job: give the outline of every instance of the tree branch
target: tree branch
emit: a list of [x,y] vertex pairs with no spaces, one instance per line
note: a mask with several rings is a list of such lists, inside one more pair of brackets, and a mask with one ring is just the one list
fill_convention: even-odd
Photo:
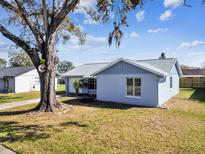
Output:
[[51,26],[49,30],[49,34],[51,35],[56,32],[56,31],[59,27],[64,19],[66,18],[67,14],[73,10],[74,10],[75,6],[79,3],[79,0],[72,0],[70,3],[70,0],[65,0],[65,1],[61,9],[56,16],[55,15],[51,22]]
[[31,59],[33,63],[36,67],[39,65],[40,61],[39,56],[38,57],[37,52],[35,48],[30,48],[30,47],[26,42],[22,40],[18,37],[14,35],[10,32],[0,23],[0,31],[3,35],[4,36],[15,43],[18,46],[25,50]]
[[32,32],[36,39],[39,46],[40,46],[43,41],[43,37],[42,35],[36,27],[34,23],[30,20],[29,21],[29,16],[28,18],[27,13],[24,7],[23,8],[23,3],[18,0],[15,0],[18,7],[19,8],[17,8],[4,0],[2,0],[0,1],[0,5],[1,5],[7,9],[13,12],[19,16],[21,15],[22,18],[28,26]]
[[1,5],[7,9],[16,13],[18,12],[18,9],[6,1],[5,0],[1,0],[0,2],[0,6]]
[[15,0],[16,3],[18,7],[21,12],[22,17],[23,19],[29,27],[31,30],[33,34],[36,38],[39,45],[40,46],[43,41],[43,37],[42,35],[37,28],[34,23],[30,20],[29,19],[28,14],[26,10],[23,6],[23,3],[18,0]]

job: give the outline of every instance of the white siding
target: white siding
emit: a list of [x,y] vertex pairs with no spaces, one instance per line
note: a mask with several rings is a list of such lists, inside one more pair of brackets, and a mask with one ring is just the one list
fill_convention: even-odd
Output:
[[[102,101],[106,101],[123,103],[128,104],[146,106],[157,106],[157,87],[158,79],[156,75],[152,74],[101,74],[97,76],[97,100]],[[141,97],[127,97],[126,92],[127,94],[127,88],[126,79],[129,77],[141,78]]]
[[31,70],[33,71],[30,71],[21,75],[16,77],[15,80],[15,91],[16,93],[23,92],[36,91],[40,91],[39,75],[38,74],[36,70]]
[[[177,73],[176,67],[174,66],[172,70],[170,75],[163,79],[164,78],[159,79],[158,84],[158,95],[159,105],[162,105],[172,97],[178,94],[179,92],[179,77]],[[174,78],[171,80],[173,81],[172,85],[173,85],[171,89],[170,87],[170,77]]]
[[[21,75],[16,77],[15,80],[15,91],[16,93],[25,92],[36,91],[40,91],[40,82],[38,73],[36,69],[31,71],[30,71]],[[57,89],[57,77],[55,80],[55,89]]]

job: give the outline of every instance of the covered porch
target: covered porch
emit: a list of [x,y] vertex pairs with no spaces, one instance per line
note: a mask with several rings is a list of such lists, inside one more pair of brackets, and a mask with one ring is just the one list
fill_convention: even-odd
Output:
[[96,90],[97,84],[96,86],[97,81],[96,83],[96,78],[94,77],[84,77],[80,76],[76,77],[76,76],[74,77],[69,77],[65,78],[66,88],[66,92],[69,96],[70,95],[76,94],[76,90],[74,85],[75,81],[80,81],[81,83],[81,85],[79,89],[79,95],[84,95],[95,96],[96,94]]
[[85,77],[80,80],[82,83],[82,88],[85,93],[85,94],[92,95],[90,96],[96,95],[96,90],[97,84],[96,86],[97,81],[96,83],[96,78],[94,77]]

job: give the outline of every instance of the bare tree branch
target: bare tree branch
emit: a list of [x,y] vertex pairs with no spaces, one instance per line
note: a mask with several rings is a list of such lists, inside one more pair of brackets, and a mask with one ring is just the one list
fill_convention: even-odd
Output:
[[16,13],[18,12],[18,9],[17,8],[6,1],[5,0],[1,0],[0,2],[0,6],[1,5],[7,9]]
[[57,30],[64,19],[65,19],[69,12],[71,12],[73,9],[74,11],[74,9],[79,2],[79,0],[72,0],[70,3],[70,0],[65,0],[65,1],[61,9],[56,16],[55,15],[51,22],[51,26],[49,32],[50,32],[50,36],[51,35]]
[[18,0],[15,0],[16,3],[18,7],[21,12],[22,17],[23,19],[29,27],[31,30],[33,34],[36,38],[39,45],[40,46],[43,41],[43,37],[35,25],[30,19],[29,21],[29,17],[26,15],[29,13],[27,13],[25,8],[23,7],[23,3]]
[[38,58],[37,52],[34,48],[30,48],[30,47],[26,42],[22,40],[18,37],[9,32],[1,23],[0,26],[0,31],[3,35],[4,36],[14,42],[18,46],[25,50],[30,57],[36,67],[40,61],[39,56]]
[[41,44],[42,41],[43,43],[43,37],[39,31],[36,27],[34,23],[31,21],[30,21],[28,16],[26,15],[28,14],[23,6],[22,2],[18,1],[20,0],[15,0],[18,7],[19,8],[17,8],[4,0],[2,0],[0,1],[0,5],[1,5],[7,9],[13,12],[19,16],[19,14],[20,14],[22,18],[26,23],[29,27],[36,39],[39,45]]

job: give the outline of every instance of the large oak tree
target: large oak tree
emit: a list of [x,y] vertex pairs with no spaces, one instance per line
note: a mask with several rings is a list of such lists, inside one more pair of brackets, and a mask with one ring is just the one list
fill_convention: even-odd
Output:
[[[146,0],[93,0],[97,3],[95,8],[88,8],[79,4],[80,0],[11,0],[0,0],[0,9],[6,11],[6,18],[3,19],[0,24],[0,32],[7,38],[15,43],[19,47],[23,49],[29,56],[33,64],[39,73],[41,85],[41,99],[36,109],[40,111],[53,111],[61,106],[56,99],[54,82],[56,73],[56,66],[59,60],[58,59],[55,48],[57,41],[68,40],[73,35],[77,36],[82,44],[85,40],[85,36],[77,26],[71,21],[70,15],[76,10],[82,10],[89,15],[91,19],[103,23],[110,21],[114,22],[114,30],[109,35],[108,41],[111,46],[113,38],[115,41],[117,46],[119,46],[121,38],[123,34],[119,27],[123,26],[127,26],[127,13],[138,6],[141,6]],[[114,19],[109,17],[114,14]]]

